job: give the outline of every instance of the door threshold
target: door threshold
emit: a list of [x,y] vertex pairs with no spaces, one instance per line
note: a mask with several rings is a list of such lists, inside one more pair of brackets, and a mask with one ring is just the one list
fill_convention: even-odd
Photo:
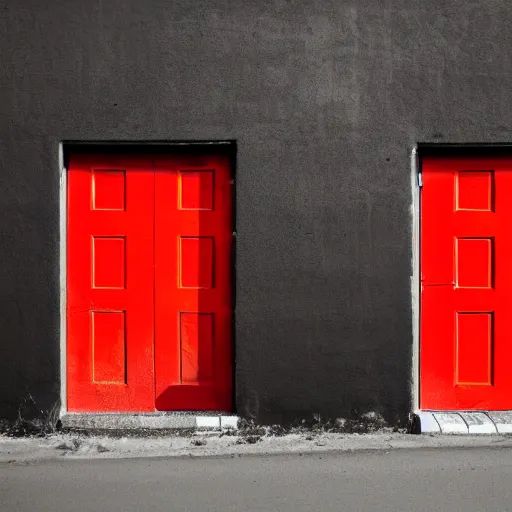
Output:
[[512,433],[512,410],[489,411],[485,410],[477,411],[448,411],[420,410],[412,415],[413,419],[412,432],[416,434],[429,434],[433,433],[446,434],[508,434]]
[[203,411],[174,411],[172,412],[130,413],[66,413],[61,416],[60,420],[63,428],[69,429],[92,430],[140,430],[144,429],[159,430],[204,429],[212,430],[237,429],[239,417],[225,412]]

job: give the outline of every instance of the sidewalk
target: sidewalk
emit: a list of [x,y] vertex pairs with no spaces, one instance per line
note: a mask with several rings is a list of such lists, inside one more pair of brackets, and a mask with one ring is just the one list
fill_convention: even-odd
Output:
[[101,459],[159,457],[194,457],[259,455],[287,453],[349,452],[369,450],[386,450],[426,448],[487,447],[512,447],[512,437],[504,435],[478,436],[466,435],[462,436],[450,435],[416,435],[391,433],[358,434],[312,433],[289,434],[281,436],[250,436],[228,431],[223,433],[215,432],[198,432],[187,435],[160,435],[152,434],[148,437],[131,437],[93,436],[78,434],[54,434],[44,437],[14,438],[0,435],[0,462],[27,462],[41,460],[58,460],[63,458],[84,459]]

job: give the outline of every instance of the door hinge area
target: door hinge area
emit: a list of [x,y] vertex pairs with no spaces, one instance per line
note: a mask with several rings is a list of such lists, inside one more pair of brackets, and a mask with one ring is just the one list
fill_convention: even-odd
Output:
[[420,173],[422,172],[418,173],[418,185],[420,188],[424,186],[423,185],[422,173]]

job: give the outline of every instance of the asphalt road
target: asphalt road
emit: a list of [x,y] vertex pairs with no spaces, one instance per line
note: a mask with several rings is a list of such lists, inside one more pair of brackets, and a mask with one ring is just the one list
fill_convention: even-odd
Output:
[[385,512],[458,511],[471,512],[512,511],[512,448],[471,448],[467,449],[423,449],[307,455],[252,456],[229,458],[74,460],[0,464],[0,510],[12,512],[167,511],[338,511]]

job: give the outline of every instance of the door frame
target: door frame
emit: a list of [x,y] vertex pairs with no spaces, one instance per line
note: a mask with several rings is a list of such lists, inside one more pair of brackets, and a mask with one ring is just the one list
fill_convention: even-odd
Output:
[[420,409],[420,404],[419,400],[420,392],[420,356],[421,296],[420,264],[421,206],[421,163],[418,145],[416,143],[410,152],[410,171],[412,202],[411,207],[411,236],[412,242],[411,265],[411,309],[412,343],[411,386],[411,405],[412,413],[417,413]]
[[[233,234],[231,267],[232,299],[232,414],[236,412],[235,401],[236,347],[235,326],[236,294],[236,179],[237,140],[227,140],[209,141],[205,140],[189,141],[93,141],[62,140],[58,146],[59,204],[59,313],[60,384],[60,402],[59,419],[67,414],[67,285],[67,170],[67,160],[70,152],[78,147],[85,148],[93,152],[95,148],[114,149],[120,152],[124,149],[154,152],[164,149],[170,153],[173,148],[184,147],[197,147],[201,152],[211,148],[211,152],[218,151],[220,147],[226,148],[230,158],[230,170],[233,181],[232,192],[232,228]],[[155,414],[162,414],[162,412],[155,409]],[[120,413],[126,416],[132,413]],[[96,414],[94,413],[80,413],[84,414]]]

